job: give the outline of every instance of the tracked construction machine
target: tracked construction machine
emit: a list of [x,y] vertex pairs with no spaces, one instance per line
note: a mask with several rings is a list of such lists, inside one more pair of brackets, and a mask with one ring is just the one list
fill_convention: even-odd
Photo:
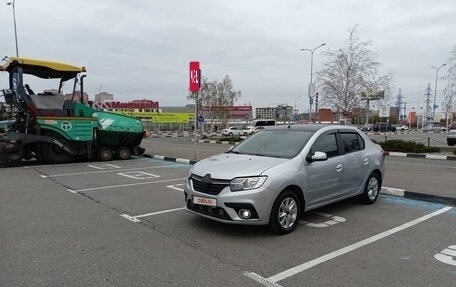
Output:
[[[6,71],[9,76],[9,88],[2,90],[5,104],[14,117],[7,133],[0,135],[0,166],[20,166],[23,159],[28,160],[34,158],[45,163],[65,163],[89,159],[95,159],[106,161],[114,158],[121,159],[128,159],[132,155],[141,155],[145,150],[139,147],[144,135],[143,123],[138,119],[114,113],[94,109],[83,101],[85,68],[56,62],[18,57],[10,57],[4,65],[0,65],[0,71]],[[28,81],[30,77],[53,83],[58,87],[54,90],[46,90],[42,93],[35,94],[26,81],[26,76]],[[65,83],[71,83],[72,99],[64,99],[63,88]],[[80,90],[76,91],[79,86]]]

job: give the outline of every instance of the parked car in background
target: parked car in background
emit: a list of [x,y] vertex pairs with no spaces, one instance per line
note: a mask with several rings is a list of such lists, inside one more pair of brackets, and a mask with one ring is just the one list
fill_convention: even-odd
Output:
[[446,131],[446,129],[445,127],[438,124],[433,123],[428,125],[423,128],[423,131],[430,132],[442,132]]
[[373,130],[373,125],[371,124],[365,124],[367,125],[363,125],[360,129],[361,131],[368,132]]
[[456,144],[456,122],[452,124],[448,127],[447,142],[447,144],[450,146],[455,146]]
[[237,127],[230,127],[226,129],[223,129],[222,132],[222,136],[237,136],[244,135],[244,130],[241,129]]
[[407,125],[400,125],[396,127],[396,130],[398,131],[405,132],[403,131],[408,131],[409,129]]
[[257,127],[252,126],[248,126],[244,128],[243,134],[247,136],[248,135],[250,135],[254,133],[255,132],[255,128]]
[[256,133],[260,131],[265,129],[267,127],[263,126],[258,126],[254,128],[254,133]]
[[256,119],[252,121],[252,126],[256,127],[263,126],[275,126],[277,124],[275,119]]
[[377,123],[373,125],[373,131],[376,132],[396,132],[396,127],[393,126],[389,123]]
[[379,145],[372,142],[367,135],[356,128],[338,125],[300,125],[296,124],[269,127],[247,138],[227,152],[199,161],[192,167],[184,188],[186,211],[217,221],[230,224],[269,225],[270,229],[279,234],[291,233],[295,228],[302,213],[337,201],[356,196],[362,203],[371,204],[375,202],[380,191],[384,174],[385,153]]

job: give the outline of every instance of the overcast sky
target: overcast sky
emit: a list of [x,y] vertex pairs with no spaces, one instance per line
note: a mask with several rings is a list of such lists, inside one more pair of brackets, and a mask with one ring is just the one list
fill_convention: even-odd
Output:
[[[378,61],[382,63],[381,73],[393,73],[394,98],[400,87],[408,107],[424,105],[424,89],[430,84],[434,88],[436,73],[430,66],[439,66],[447,61],[456,44],[456,2],[452,0],[387,0],[373,1],[351,0],[322,0],[318,1],[296,0],[273,1],[269,0],[137,0],[95,0],[15,0],[19,56],[57,60],[87,67],[86,90],[91,98],[100,91],[112,93],[117,101],[147,98],[159,102],[161,106],[182,106],[187,104],[189,61],[200,61],[203,75],[210,80],[220,80],[226,75],[230,76],[236,89],[242,92],[238,105],[250,104],[257,108],[282,104],[296,105],[300,111],[308,110],[307,87],[310,80],[310,53],[299,48],[313,48],[323,43],[328,43],[314,53],[314,71],[318,71],[323,61],[321,51],[341,49],[348,36],[348,30],[358,24],[361,41],[371,41]],[[12,7],[5,4],[10,0],[0,0],[0,56],[15,56],[15,45]],[[437,103],[443,102],[442,90],[446,81],[439,80]],[[4,72],[0,76],[0,87],[7,87],[7,76]],[[446,66],[439,70],[439,75],[446,75]]]

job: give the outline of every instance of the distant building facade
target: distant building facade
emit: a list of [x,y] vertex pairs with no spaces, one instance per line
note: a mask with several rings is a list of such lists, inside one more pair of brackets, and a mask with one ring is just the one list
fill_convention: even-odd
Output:
[[276,120],[277,119],[283,121],[289,121],[293,120],[293,107],[288,105],[279,105],[277,108]]
[[[72,93],[66,94],[64,96],[65,100],[76,102],[80,102],[81,92],[79,91],[75,91],[74,95],[74,97]],[[83,95],[83,103],[88,103],[88,94],[84,92]]]
[[277,107],[264,107],[260,108],[256,108],[255,113],[255,118],[258,119],[276,119],[277,109]]
[[255,118],[258,119],[276,119],[280,121],[289,121],[293,120],[293,107],[285,104],[283,105],[279,105],[276,107],[270,107],[256,108],[255,114]]
[[106,92],[100,92],[102,93],[95,94],[94,99],[95,103],[96,102],[113,101],[114,99],[114,95]]

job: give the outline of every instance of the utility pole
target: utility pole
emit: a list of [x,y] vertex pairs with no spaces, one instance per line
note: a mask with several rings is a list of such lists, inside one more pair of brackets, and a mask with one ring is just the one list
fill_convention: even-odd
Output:
[[15,38],[16,56],[19,57],[18,47],[17,30],[16,23],[15,6],[15,0],[11,1],[13,2],[8,2],[5,4],[12,6],[13,14],[14,27],[15,37]]
[[426,99],[425,103],[426,105],[425,123],[426,127],[429,123],[429,121],[431,118],[432,117],[430,113],[431,97],[431,93],[430,82],[426,90],[426,95],[425,93]]
[[433,111],[432,116],[432,121],[435,122],[435,111],[437,107],[436,102],[437,91],[438,73],[440,69],[446,65],[446,63],[445,63],[438,67],[432,66],[430,67],[436,70],[435,86],[434,93]]
[[[404,121],[405,121],[407,117],[406,110],[406,102],[403,101],[404,98],[406,98],[402,96],[401,89],[399,89],[399,94],[398,92],[396,103],[398,110],[398,117],[400,121]],[[402,122],[400,123],[403,124]]]
[[309,122],[312,122],[312,107],[314,94],[313,81],[313,57],[315,50],[327,44],[325,43],[322,44],[312,49],[310,49],[304,48],[299,50],[304,51],[309,51],[311,54],[310,76],[310,81],[308,94],[309,100]]

